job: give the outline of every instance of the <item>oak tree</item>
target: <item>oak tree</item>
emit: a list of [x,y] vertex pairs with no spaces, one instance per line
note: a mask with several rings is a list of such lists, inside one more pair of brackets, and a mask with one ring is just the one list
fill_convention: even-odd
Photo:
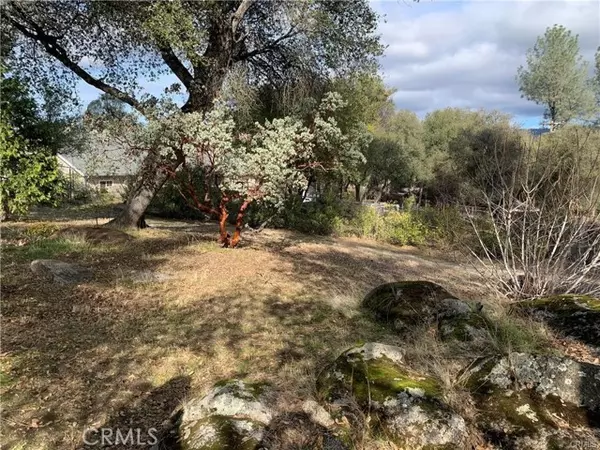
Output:
[[[337,1],[321,0],[260,2],[255,0],[110,2],[106,1],[71,0],[62,2],[4,2],[2,6],[3,25],[17,36],[11,56],[17,71],[44,86],[72,87],[78,79],[123,102],[148,118],[153,117],[158,99],[144,90],[144,83],[168,74],[178,81],[168,91],[183,96],[182,112],[207,112],[233,69],[244,68],[251,84],[273,86],[278,89],[295,79],[298,73],[316,73],[325,77],[374,67],[382,48],[376,34],[377,16],[366,0]],[[185,154],[175,151],[167,166],[157,164],[151,154],[145,159],[124,211],[113,223],[118,226],[132,226],[137,223],[154,195],[164,183],[170,171],[176,170],[185,161]]]

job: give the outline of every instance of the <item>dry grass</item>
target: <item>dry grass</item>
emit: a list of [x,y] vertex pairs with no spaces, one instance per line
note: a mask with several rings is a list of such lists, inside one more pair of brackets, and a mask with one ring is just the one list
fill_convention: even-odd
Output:
[[[438,282],[461,299],[489,301],[485,287],[469,265],[443,260],[411,248],[407,250],[364,240],[317,238],[269,229],[259,234],[249,234],[239,250],[221,249],[216,245],[214,224],[199,225],[150,221],[154,228],[133,233],[134,240],[111,245],[91,245],[77,240],[48,244],[47,236],[56,230],[55,224],[21,223],[3,227],[2,308],[2,403],[4,448],[53,449],[82,448],[82,431],[89,427],[167,427],[170,414],[184,399],[200,394],[220,378],[240,377],[271,382],[280,390],[282,407],[293,411],[300,399],[314,396],[314,379],[322,367],[346,348],[360,341],[399,343],[397,337],[359,312],[359,302],[369,290],[386,281],[420,279]],[[94,270],[95,280],[78,286],[60,286],[32,278],[28,262],[41,255],[79,263]],[[446,363],[448,350],[431,337],[420,337],[407,346],[411,362],[437,374],[453,392],[456,369]],[[128,278],[132,271],[156,271],[171,276],[162,283],[135,284]],[[65,222],[61,226],[97,225],[90,220]],[[385,448],[372,441],[369,448]]]

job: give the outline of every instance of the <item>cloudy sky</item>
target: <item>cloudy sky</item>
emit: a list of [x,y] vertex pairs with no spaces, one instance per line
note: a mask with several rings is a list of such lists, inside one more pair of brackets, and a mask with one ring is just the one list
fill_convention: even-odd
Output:
[[422,115],[432,110],[449,106],[473,108],[499,109],[514,115],[517,122],[527,126],[537,126],[541,120],[542,108],[520,97],[515,78],[517,67],[524,63],[526,50],[533,46],[537,36],[543,34],[546,28],[555,24],[563,25],[579,36],[580,46],[583,56],[591,63],[596,49],[600,44],[600,0],[565,1],[521,0],[492,1],[486,0],[468,1],[423,0],[416,4],[408,0],[376,0],[371,3],[385,18],[380,27],[383,42],[388,46],[382,64],[384,77],[387,84],[397,89],[394,99],[397,107],[412,110]]
[[[562,24],[579,36],[581,51],[585,58],[591,62],[596,48],[600,45],[600,0],[560,1],[536,0],[471,0],[467,1],[425,0],[415,3],[410,0],[371,0],[372,6],[384,17],[379,27],[383,43],[388,47],[381,63],[385,83],[397,90],[394,100],[397,107],[414,111],[421,116],[432,110],[451,106],[456,107],[496,109],[513,114],[516,122],[528,127],[538,126],[541,120],[542,108],[520,97],[515,81],[516,68],[524,63],[526,50],[534,45],[537,36],[543,34],[546,28],[555,24]],[[168,78],[145,86],[151,93],[158,94],[175,79]],[[80,91],[84,104],[98,97],[98,90],[82,85]]]

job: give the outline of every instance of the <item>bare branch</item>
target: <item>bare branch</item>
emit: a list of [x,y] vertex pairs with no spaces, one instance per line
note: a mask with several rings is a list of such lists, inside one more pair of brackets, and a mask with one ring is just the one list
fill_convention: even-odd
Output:
[[189,71],[176,55],[172,48],[168,43],[157,40],[156,44],[162,58],[167,65],[187,89],[189,90],[193,82],[193,77]]

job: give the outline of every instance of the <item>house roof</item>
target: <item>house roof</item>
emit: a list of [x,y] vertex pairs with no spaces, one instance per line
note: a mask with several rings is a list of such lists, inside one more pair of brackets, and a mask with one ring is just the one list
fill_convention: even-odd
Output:
[[69,157],[59,154],[57,154],[57,158],[59,159],[61,163],[65,165],[69,168],[73,170],[78,174],[81,176],[85,176],[85,174],[72,163],[68,158]]
[[68,153],[68,151],[58,154],[58,157],[71,167],[80,173],[85,176],[123,176],[134,175],[139,169],[141,162],[141,158],[131,155],[122,147],[115,145],[100,144],[96,145],[92,144],[86,152],[72,153]]

